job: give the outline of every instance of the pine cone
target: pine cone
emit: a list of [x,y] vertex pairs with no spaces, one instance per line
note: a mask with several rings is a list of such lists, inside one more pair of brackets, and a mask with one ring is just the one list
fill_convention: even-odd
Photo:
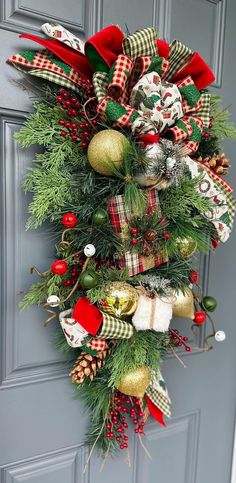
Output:
[[229,165],[229,161],[226,157],[224,153],[218,155],[216,154],[215,153],[212,157],[208,157],[202,158],[201,156],[197,158],[197,162],[198,161],[204,164],[211,169],[218,175],[225,175],[228,173]]
[[75,364],[73,368],[70,372],[69,375],[74,383],[82,384],[87,376],[92,381],[96,375],[98,369],[104,366],[107,355],[111,352],[111,348],[107,348],[103,351],[100,351],[94,356],[84,351],[80,355],[77,359]]

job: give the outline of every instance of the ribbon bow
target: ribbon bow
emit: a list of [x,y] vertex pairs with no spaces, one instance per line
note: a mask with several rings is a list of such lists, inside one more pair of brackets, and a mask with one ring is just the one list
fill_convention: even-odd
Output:
[[98,102],[98,111],[101,116],[106,118],[116,126],[121,127],[131,128],[134,133],[155,135],[161,132],[175,142],[185,144],[187,153],[192,154],[196,151],[201,138],[203,127],[208,127],[210,120],[209,114],[210,102],[210,95],[206,93],[201,93],[197,86],[203,86],[209,81],[211,72],[206,65],[202,79],[193,68],[193,77],[185,74],[191,72],[190,64],[196,68],[192,59],[200,57],[178,41],[171,42],[167,58],[160,55],[158,42],[154,28],[147,28],[127,37],[123,41],[123,53],[119,55],[108,72],[96,72],[93,76],[93,83]]
[[[52,81],[74,89],[78,86],[90,87],[92,82],[98,101],[98,112],[116,126],[131,128],[133,132],[155,134],[164,131],[165,136],[173,138],[174,142],[181,142],[186,144],[188,153],[194,153],[200,141],[202,129],[209,125],[209,94],[199,92],[214,81],[214,75],[201,57],[178,41],[174,41],[169,45],[165,42],[157,39],[156,31],[152,28],[146,28],[126,37],[118,26],[109,26],[92,36],[84,45],[85,54],[78,50],[78,42],[75,37],[70,38],[70,33],[60,25],[48,25],[46,30],[43,25],[43,31],[54,38],[46,39],[29,34],[22,34],[21,37],[37,42],[62,61],[59,67],[54,57],[50,59],[47,52],[41,51],[35,60],[26,56],[12,56],[8,61],[18,66],[21,70],[25,68],[30,74],[47,78]],[[133,95],[132,91],[137,83],[144,76],[151,73],[159,75],[162,87],[166,88],[166,83],[176,84],[171,88],[180,94],[181,107],[175,105],[171,110],[169,105],[166,113],[163,105],[162,120],[166,120],[160,129],[160,124],[145,113],[139,107],[135,109],[130,101]],[[169,115],[176,122],[172,125],[167,120]],[[72,71],[66,73],[65,65],[70,67]],[[178,116],[174,115],[177,107]]]

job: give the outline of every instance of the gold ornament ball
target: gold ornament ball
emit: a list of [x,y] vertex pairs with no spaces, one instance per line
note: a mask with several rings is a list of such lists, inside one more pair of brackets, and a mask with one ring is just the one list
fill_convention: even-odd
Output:
[[190,258],[195,252],[197,248],[197,242],[190,237],[186,238],[182,238],[178,237],[176,240],[176,244],[177,250],[179,254],[182,258]]
[[131,396],[141,398],[143,397],[150,382],[150,369],[145,366],[141,366],[125,374],[122,378],[119,385],[118,390],[122,393]]
[[177,291],[175,294],[175,300],[173,306],[173,316],[179,317],[188,318],[192,320],[194,319],[194,299],[193,294],[190,288],[186,286],[184,294],[182,291]]
[[112,282],[106,290],[106,295],[101,304],[101,307],[103,311],[108,313],[117,317],[127,316],[133,314],[137,308],[138,300],[138,296],[137,292],[134,287],[129,284],[125,282]]
[[120,132],[112,129],[106,129],[108,130],[103,130],[94,135],[92,139],[89,144],[87,154],[88,160],[93,169],[97,172],[101,174],[110,176],[114,175],[112,167],[113,167],[120,171],[123,165],[123,161],[125,150],[129,147],[129,142],[127,138]]

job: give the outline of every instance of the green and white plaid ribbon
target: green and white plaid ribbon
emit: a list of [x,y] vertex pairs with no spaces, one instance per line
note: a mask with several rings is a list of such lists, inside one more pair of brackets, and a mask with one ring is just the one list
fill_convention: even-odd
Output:
[[106,96],[108,87],[108,73],[104,72],[99,72],[99,71],[93,74],[93,82],[95,94],[98,101],[100,103],[105,96]]
[[146,391],[147,396],[148,396],[155,406],[159,408],[162,412],[162,413],[168,417],[171,417],[170,400],[166,387],[165,382],[162,376],[160,371],[156,371],[158,372],[153,376],[153,378]]
[[110,315],[103,312],[103,321],[102,326],[99,332],[96,336],[97,338],[108,339],[124,339],[132,337],[134,330],[133,326],[129,323],[116,318]]
[[187,61],[189,58],[193,53],[193,51],[177,40],[174,40],[170,45],[170,52],[168,58],[168,59],[170,63],[170,67],[167,73],[164,78],[167,80],[171,79],[176,72],[181,68],[182,68],[186,65]]
[[156,44],[157,34],[156,30],[153,28],[147,28],[138,31],[124,38],[122,45],[123,47],[123,53],[129,56],[133,60],[139,57],[148,56],[152,56],[157,55],[158,52]]

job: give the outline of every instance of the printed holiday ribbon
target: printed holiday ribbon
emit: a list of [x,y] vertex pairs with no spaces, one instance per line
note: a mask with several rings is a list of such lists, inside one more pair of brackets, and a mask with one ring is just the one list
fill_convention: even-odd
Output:
[[[85,43],[85,55],[75,49],[76,43],[75,37],[62,27],[57,25],[44,24],[43,31],[54,39],[45,39],[29,34],[22,34],[21,37],[34,41],[42,45],[54,55],[52,63],[44,62],[45,51],[39,53],[28,51],[28,59],[22,54],[10,57],[7,61],[32,75],[41,77],[76,90],[76,82],[80,86],[90,85],[93,71],[95,71],[93,78],[94,89],[99,103],[98,112],[108,119],[116,126],[131,128],[133,132],[157,134],[160,130],[159,124],[155,125],[155,115],[160,107],[160,101],[155,104],[155,97],[152,112],[153,119],[148,122],[146,114],[140,108],[136,109],[130,103],[133,88],[142,77],[150,73],[158,74],[161,80],[159,87],[161,92],[166,88],[170,88],[166,83],[172,84],[172,92],[174,104],[172,110],[170,101],[166,107],[166,101],[161,107],[162,120],[169,118],[169,122],[162,124],[162,130],[169,127],[164,133],[176,141],[184,143],[189,153],[194,153],[200,140],[203,126],[207,127],[209,123],[209,96],[199,92],[214,81],[214,75],[201,57],[178,41],[174,41],[169,45],[165,42],[157,39],[156,31],[152,28],[143,29],[125,38],[118,26],[110,26],[97,33]],[[55,56],[70,68],[65,77],[65,65],[61,66],[61,72],[55,70]],[[177,118],[175,110],[177,108],[176,93],[179,98],[179,92],[181,96],[183,116],[179,106]],[[34,57],[42,55],[39,63]],[[170,119],[174,120],[173,127],[170,126]],[[150,102],[147,98],[144,103]],[[152,93],[149,97],[153,98]],[[77,75],[75,80],[75,71]]]
[[198,190],[205,198],[210,198],[213,204],[211,210],[203,215],[211,221],[215,227],[220,241],[225,242],[227,241],[233,228],[234,216],[236,209],[236,201],[232,194],[232,189],[228,183],[213,172],[208,167],[204,166],[188,156],[184,159],[193,178],[202,175],[202,179],[198,186]]
[[86,339],[89,334],[88,333],[75,319],[71,317],[72,310],[70,309],[69,309],[64,311],[59,314],[59,320],[64,334],[67,341],[68,345],[74,348],[79,347],[80,347],[84,344],[84,340]]
[[42,25],[41,28],[42,32],[49,37],[57,40],[80,52],[84,53],[84,42],[83,42],[64,27],[57,23],[53,22],[49,22]]

